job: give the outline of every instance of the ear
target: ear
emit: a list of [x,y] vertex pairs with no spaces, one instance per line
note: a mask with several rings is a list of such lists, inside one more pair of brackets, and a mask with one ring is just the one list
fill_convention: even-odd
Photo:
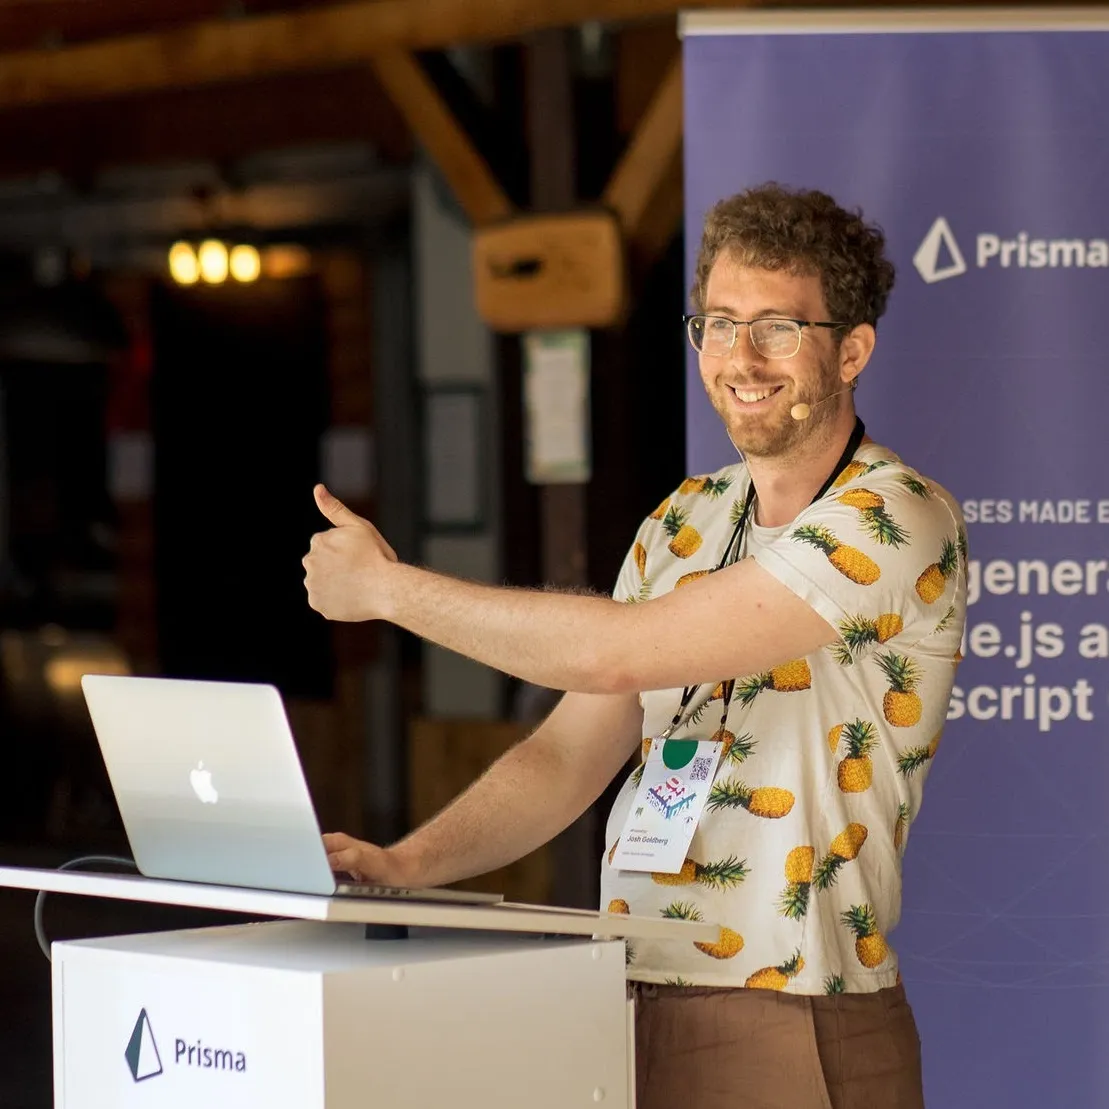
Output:
[[846,384],[854,383],[868,363],[876,343],[876,331],[872,325],[863,323],[853,328],[842,341],[839,352],[839,370],[841,380]]

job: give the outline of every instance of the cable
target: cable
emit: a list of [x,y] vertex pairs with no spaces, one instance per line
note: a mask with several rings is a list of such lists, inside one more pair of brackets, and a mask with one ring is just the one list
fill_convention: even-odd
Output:
[[[68,861],[55,868],[60,871],[76,869],[86,864],[110,864],[124,866],[137,870],[137,865],[133,859],[121,856],[103,855],[86,855]],[[43,919],[45,901],[48,891],[40,890],[37,895],[34,908],[34,926],[35,936],[40,948],[48,962],[52,961],[50,944],[45,934]]]

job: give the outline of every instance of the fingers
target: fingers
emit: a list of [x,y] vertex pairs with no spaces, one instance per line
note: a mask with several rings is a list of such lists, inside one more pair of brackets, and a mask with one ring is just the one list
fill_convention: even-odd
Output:
[[321,483],[315,486],[313,492],[316,503],[322,514],[336,527],[356,525],[367,526],[368,522],[350,510]]
[[361,853],[362,842],[344,833],[326,833],[322,837],[329,865],[333,871],[354,873]]
[[362,852],[357,848],[351,847],[328,853],[328,859],[329,865],[333,871],[355,874],[361,873],[359,869]]

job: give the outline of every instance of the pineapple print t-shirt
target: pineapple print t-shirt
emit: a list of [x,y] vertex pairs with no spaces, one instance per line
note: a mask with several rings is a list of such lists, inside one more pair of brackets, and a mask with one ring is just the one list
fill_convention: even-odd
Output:
[[[719,943],[635,940],[629,944],[628,976],[645,982],[777,989],[799,994],[873,991],[896,984],[897,958],[887,938],[900,915],[902,857],[946,716],[965,622],[966,538],[958,505],[947,492],[908,467],[886,448],[866,441],[827,493],[782,529],[748,526],[743,552],[815,609],[841,634],[837,643],[762,674],[720,676],[736,679],[718,771],[681,873],[671,875],[615,870],[609,863],[641,774],[639,767],[625,781],[609,817],[601,880],[601,907],[614,912],[704,920],[722,926]],[[629,602],[648,600],[713,571],[732,533],[749,483],[741,462],[708,476],[689,479],[643,523],[619,575],[614,598]],[[723,681],[699,687],[676,738],[711,738],[721,723]],[[683,694],[679,689],[642,693],[644,752],[670,722]],[[674,650],[681,650],[683,630],[674,629]]]

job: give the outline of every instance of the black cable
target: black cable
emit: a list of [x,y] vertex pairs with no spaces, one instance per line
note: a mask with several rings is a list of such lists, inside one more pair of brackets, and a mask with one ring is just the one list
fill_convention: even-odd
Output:
[[[76,869],[87,864],[110,864],[124,866],[137,870],[137,865],[133,859],[121,856],[103,855],[88,855],[69,860],[56,868],[61,871]],[[34,928],[36,939],[40,948],[48,962],[52,961],[50,944],[45,934],[43,919],[45,901],[48,891],[40,890],[37,895],[34,908]]]

